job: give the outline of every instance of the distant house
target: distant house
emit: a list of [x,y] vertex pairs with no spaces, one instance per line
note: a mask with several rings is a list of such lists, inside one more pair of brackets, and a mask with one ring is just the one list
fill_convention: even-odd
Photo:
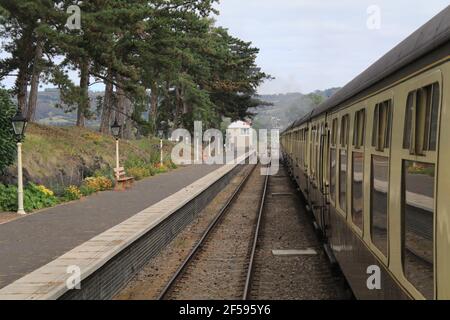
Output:
[[227,131],[226,146],[233,149],[236,148],[240,149],[244,149],[247,147],[252,147],[253,143],[255,137],[250,123],[242,121],[236,121],[229,125]]

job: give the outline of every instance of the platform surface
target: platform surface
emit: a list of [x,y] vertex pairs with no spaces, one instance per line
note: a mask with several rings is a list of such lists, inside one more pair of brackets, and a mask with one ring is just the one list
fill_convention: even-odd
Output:
[[116,192],[112,191],[99,193],[81,200],[52,208],[0,225],[0,289],[33,271],[45,265],[80,245],[119,224],[147,208],[174,194],[221,167],[217,165],[193,165],[185,167],[141,181],[135,183],[132,188],[124,192]]

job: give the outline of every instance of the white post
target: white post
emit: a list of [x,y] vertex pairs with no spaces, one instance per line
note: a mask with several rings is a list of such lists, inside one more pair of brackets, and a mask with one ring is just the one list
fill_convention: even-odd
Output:
[[116,177],[120,176],[119,175],[119,169],[120,165],[119,156],[119,139],[116,139],[116,171],[117,169],[116,173]]
[[18,142],[17,144],[18,168],[18,209],[17,213],[21,215],[25,215],[26,213],[24,209],[24,205],[23,184],[23,180],[22,159],[22,143]]
[[160,165],[163,166],[163,141],[161,138],[160,143]]

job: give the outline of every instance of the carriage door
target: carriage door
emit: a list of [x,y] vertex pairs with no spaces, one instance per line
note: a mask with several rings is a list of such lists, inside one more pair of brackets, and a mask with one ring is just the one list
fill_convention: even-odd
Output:
[[329,209],[328,204],[329,182],[329,171],[328,167],[329,159],[330,137],[330,131],[328,127],[328,123],[326,122],[321,125],[320,146],[320,184],[321,182],[320,188],[322,200],[321,221],[321,226],[325,239],[327,236],[327,227],[329,223]]

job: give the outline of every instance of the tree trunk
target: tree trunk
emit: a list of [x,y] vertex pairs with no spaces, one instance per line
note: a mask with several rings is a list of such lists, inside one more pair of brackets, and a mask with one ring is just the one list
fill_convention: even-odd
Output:
[[153,124],[153,127],[156,132],[156,124],[158,108],[158,90],[157,83],[156,81],[152,81],[150,89],[151,89],[151,103],[149,113],[149,122]]
[[104,134],[108,134],[110,130],[110,126],[111,122],[113,105],[113,83],[112,74],[110,70],[108,74],[108,79],[106,83],[105,90],[102,113],[101,117],[100,132]]
[[[117,78],[118,85],[116,90],[117,92],[117,99],[116,118],[117,120],[120,125],[123,126],[125,121],[125,103],[126,103],[125,99],[126,99],[124,90],[123,90],[121,81],[120,77]],[[122,129],[122,133],[123,135],[123,131]]]
[[134,107],[132,101],[126,97],[125,100],[125,110],[126,116],[124,125],[123,138],[129,140],[133,139],[134,138],[133,133],[133,121],[132,116],[134,112]]
[[180,90],[177,86],[175,90],[176,96],[176,102],[175,104],[176,106],[174,118],[174,127],[175,129],[179,127],[180,123],[180,116],[182,104],[182,100]]
[[89,63],[87,60],[82,62],[80,69],[81,69],[80,76],[80,82],[81,100],[79,103],[77,113],[77,121],[76,125],[79,127],[85,127],[85,116],[88,111],[90,106],[89,101]]
[[26,117],[28,121],[33,122],[35,121],[35,116],[37,105],[37,101],[39,84],[41,71],[40,63],[42,58],[43,53],[42,42],[38,40],[36,45],[34,61],[33,72],[31,82],[30,94],[28,104],[27,114]]
[[118,84],[117,89],[117,107],[116,116],[119,123],[122,127],[122,138],[127,139],[132,139],[133,137],[132,130],[133,126],[133,122],[131,118],[133,113],[133,105],[130,99],[125,95],[127,94],[123,88],[124,86],[122,77],[118,76],[117,80]]
[[27,89],[28,83],[26,70],[26,66],[21,66],[20,70],[19,68],[18,76],[16,80],[17,94],[18,107],[24,114],[26,111]]

